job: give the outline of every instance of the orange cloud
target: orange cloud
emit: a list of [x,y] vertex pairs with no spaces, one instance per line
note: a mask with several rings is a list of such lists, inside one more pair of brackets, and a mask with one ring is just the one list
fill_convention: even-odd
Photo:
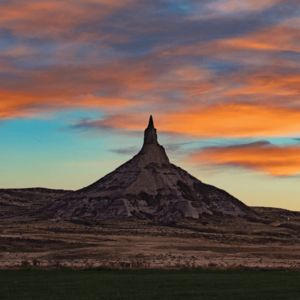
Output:
[[[227,103],[210,107],[202,108],[197,108],[184,111],[179,111],[175,113],[165,113],[159,112],[154,116],[157,128],[162,132],[190,135],[197,137],[204,137],[208,138],[219,137],[242,137],[273,136],[284,135],[292,136],[300,133],[300,110],[282,108],[266,107],[234,103]],[[120,116],[114,116],[100,122],[99,124],[118,129],[133,130],[143,130],[145,125],[144,121],[147,116],[145,113],[140,115]],[[94,123],[93,126],[98,125]]]
[[38,98],[32,95],[25,95],[21,93],[2,90],[0,90],[0,119],[7,119],[19,117],[24,116],[30,116],[29,110],[25,113],[22,108],[23,108],[29,103],[33,103],[38,101]]
[[185,112],[180,112],[171,114],[161,117],[161,125],[164,131],[180,133],[184,134],[186,133],[197,136],[208,137],[242,137],[265,136],[290,135],[296,134],[300,132],[300,110],[295,110],[282,108],[266,107],[251,105],[232,103],[228,103],[206,108],[190,110]]
[[240,76],[235,76],[241,78],[235,78],[242,87],[240,88],[232,89],[223,94],[228,96],[245,95],[251,95],[258,94],[268,96],[279,96],[300,95],[300,84],[299,86],[300,78],[300,74],[279,74],[275,72],[271,73],[263,72],[257,72],[244,77]]
[[225,147],[219,147],[205,148],[196,153],[192,154],[189,159],[192,163],[197,163],[236,166],[248,168],[266,173],[275,176],[290,176],[300,174],[300,146],[285,146],[283,147],[272,145],[265,143],[254,143],[254,144]]
[[113,108],[117,108],[136,105],[138,104],[137,102],[129,99],[110,96],[112,97],[100,97],[89,94],[78,96],[79,97],[68,95],[51,95],[47,96],[46,93],[42,95],[31,93],[6,91],[4,90],[0,90],[0,119],[27,118],[33,117],[42,112],[50,112],[61,109],[78,107]]
[[258,31],[254,33],[245,36],[241,38],[234,38],[222,40],[219,41],[221,45],[243,50],[268,50],[287,51],[291,51],[300,52],[300,46],[297,42],[300,37],[300,30],[296,28],[290,28],[282,25],[278,25],[278,26]]

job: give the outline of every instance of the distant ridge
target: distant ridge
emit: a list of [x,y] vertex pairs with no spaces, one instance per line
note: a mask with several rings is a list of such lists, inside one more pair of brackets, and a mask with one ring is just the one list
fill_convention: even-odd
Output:
[[0,189],[0,218],[11,217],[18,215],[31,214],[39,210],[46,205],[63,196],[72,191],[67,190],[55,189],[51,189],[36,187],[38,188],[18,188],[4,189]]
[[53,214],[56,218],[67,219],[83,219],[98,220],[133,217],[164,222],[170,222],[186,218],[198,219],[203,215],[221,215],[247,217],[257,217],[253,210],[225,191],[203,183],[184,170],[170,163],[164,148],[158,143],[157,135],[152,116],[150,116],[149,124],[144,133],[144,142],[141,151],[131,159],[93,184],[77,191],[71,192],[46,206],[44,211]]

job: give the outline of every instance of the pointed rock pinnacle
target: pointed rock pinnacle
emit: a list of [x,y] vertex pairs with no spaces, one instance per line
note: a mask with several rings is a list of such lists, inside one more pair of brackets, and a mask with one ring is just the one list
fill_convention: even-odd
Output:
[[152,116],[151,114],[149,121],[148,127],[146,129],[144,133],[144,144],[158,144],[157,137],[156,128],[155,130]]
[[154,125],[152,115],[150,115],[149,124],[148,123],[148,128],[154,128]]
[[165,151],[163,147],[158,143],[156,130],[154,127],[153,119],[151,115],[150,117],[148,127],[145,129],[144,134],[144,142],[142,148],[138,154],[137,156],[139,160],[139,164],[148,165],[146,164],[153,163],[159,163],[159,164],[163,163],[168,164],[170,163]]

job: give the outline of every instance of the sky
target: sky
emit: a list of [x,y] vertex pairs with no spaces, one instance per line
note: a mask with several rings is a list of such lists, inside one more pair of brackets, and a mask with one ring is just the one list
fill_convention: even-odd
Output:
[[160,144],[164,146],[172,163],[180,166],[202,181],[224,189],[248,205],[277,207],[300,211],[300,0],[54,0],[53,0],[0,0],[0,188],[41,187],[63,189],[78,189],[91,184],[128,160],[139,151],[143,142],[143,132],[152,113]]

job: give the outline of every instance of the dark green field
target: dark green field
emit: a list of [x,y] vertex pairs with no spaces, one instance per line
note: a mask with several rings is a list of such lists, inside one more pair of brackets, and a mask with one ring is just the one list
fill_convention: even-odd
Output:
[[82,270],[78,271],[66,270],[1,270],[0,275],[0,299],[37,300],[50,299],[72,300],[81,299],[89,300],[98,299],[172,299],[257,299],[261,300],[270,299],[291,299],[300,300],[300,272],[288,271],[214,271],[192,270],[172,270],[168,271],[158,270]]

